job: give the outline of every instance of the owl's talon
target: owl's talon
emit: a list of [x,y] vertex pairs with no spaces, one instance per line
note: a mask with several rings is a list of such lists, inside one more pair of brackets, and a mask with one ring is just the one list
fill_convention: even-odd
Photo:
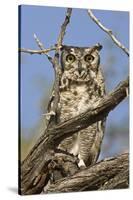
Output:
[[78,164],[78,167],[81,169],[85,169],[86,167],[86,166],[83,160],[81,158]]

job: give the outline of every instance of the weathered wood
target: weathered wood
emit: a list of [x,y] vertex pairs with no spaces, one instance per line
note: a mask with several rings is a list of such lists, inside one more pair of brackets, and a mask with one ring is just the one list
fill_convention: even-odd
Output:
[[[116,89],[108,95],[103,98],[95,108],[93,108],[78,116],[65,122],[55,126],[55,127],[48,129],[45,132],[40,138],[26,158],[22,163],[21,167],[21,171],[22,179],[21,178],[22,190],[24,194],[25,192],[29,186],[29,184],[31,188],[33,184],[36,178],[36,177],[41,176],[40,175],[45,167],[45,165],[47,169],[47,163],[51,161],[54,157],[54,150],[55,148],[61,140],[67,137],[80,130],[85,128],[95,122],[101,119],[106,116],[113,109],[126,97],[126,88],[127,90],[129,84],[129,80],[127,79],[128,80],[124,81],[116,87]],[[36,189],[37,191],[37,187],[36,185]]]
[[128,157],[128,153],[126,153],[115,157],[106,159],[97,163],[90,167],[80,171],[74,174],[73,176],[62,179],[61,179],[53,184],[51,184],[47,190],[48,193],[63,192],[87,191],[96,190],[123,188],[127,188],[129,184],[129,167],[128,162],[129,164]]

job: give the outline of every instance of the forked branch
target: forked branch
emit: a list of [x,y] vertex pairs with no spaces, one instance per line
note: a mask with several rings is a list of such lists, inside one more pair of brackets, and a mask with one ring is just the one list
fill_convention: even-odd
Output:
[[109,29],[104,26],[100,21],[93,13],[89,8],[88,10],[88,14],[93,21],[105,32],[106,32],[116,45],[124,51],[124,53],[126,53],[129,57],[129,51],[116,37],[113,33],[112,30]]
[[59,100],[59,85],[62,73],[62,71],[60,63],[60,48],[62,45],[62,44],[65,34],[66,29],[68,24],[69,24],[72,12],[72,9],[70,8],[68,8],[66,14],[64,21],[61,27],[57,41],[57,45],[56,43],[57,49],[56,47],[55,55],[53,61],[54,68],[55,72],[55,79],[54,88],[53,101],[52,112],[56,114],[52,116],[51,115],[49,126],[53,126],[55,122],[57,113],[59,112],[58,104]]
[[[34,38],[39,48],[43,51],[45,51],[45,50],[44,46],[36,35],[37,34],[34,34]],[[45,54],[50,62],[53,64],[53,58],[47,53],[49,52],[45,52]]]

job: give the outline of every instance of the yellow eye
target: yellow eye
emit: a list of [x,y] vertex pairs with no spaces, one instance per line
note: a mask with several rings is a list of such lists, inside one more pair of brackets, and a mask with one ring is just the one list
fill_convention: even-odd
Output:
[[94,59],[95,58],[91,55],[87,54],[86,56],[85,54],[84,60],[87,62],[92,62]]
[[75,57],[73,54],[70,54],[66,56],[66,60],[67,62],[72,63],[74,62],[76,58]]

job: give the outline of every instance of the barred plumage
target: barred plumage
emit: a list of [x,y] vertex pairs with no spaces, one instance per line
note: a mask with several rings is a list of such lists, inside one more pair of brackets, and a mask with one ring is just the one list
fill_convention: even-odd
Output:
[[[61,58],[61,62],[63,73],[61,80],[60,87],[60,98],[59,107],[60,113],[58,116],[58,123],[63,122],[84,112],[88,109],[90,109],[96,105],[102,98],[105,94],[105,85],[103,76],[101,71],[100,64],[100,59],[99,52],[102,46],[98,44],[92,47],[83,47],[63,46],[62,51]],[[104,126],[105,118],[104,120],[93,124],[87,128],[75,134],[71,137],[64,139],[58,147],[59,148],[73,154],[78,156],[80,161],[79,162],[79,166],[83,166],[83,165],[87,166],[92,164],[96,162],[99,154],[100,153],[101,143],[103,139],[104,133]]]

